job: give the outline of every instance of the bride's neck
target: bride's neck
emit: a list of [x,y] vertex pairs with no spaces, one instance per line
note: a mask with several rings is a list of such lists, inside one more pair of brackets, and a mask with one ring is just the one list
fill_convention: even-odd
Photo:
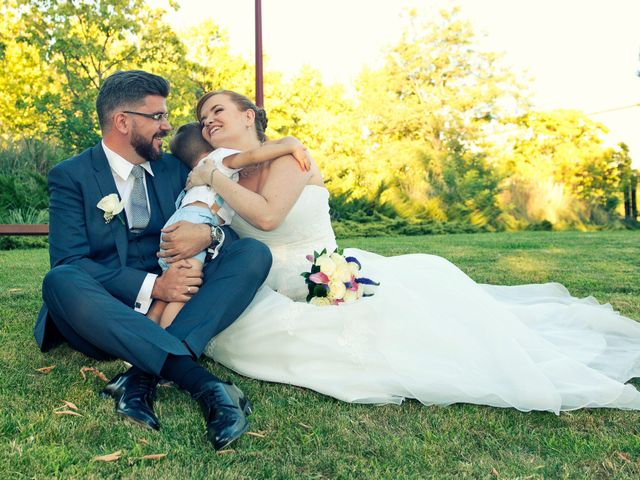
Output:
[[217,145],[215,146],[221,148],[219,147],[233,149],[241,151],[246,151],[254,149],[260,147],[261,143],[256,137],[251,137],[247,136],[245,137],[231,140],[223,142],[225,144]]

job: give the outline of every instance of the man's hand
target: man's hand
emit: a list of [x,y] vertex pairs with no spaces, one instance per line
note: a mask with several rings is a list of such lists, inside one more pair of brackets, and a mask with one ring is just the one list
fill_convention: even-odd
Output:
[[170,263],[193,257],[198,253],[206,249],[211,244],[210,227],[205,224],[195,224],[184,221],[180,221],[161,230],[161,240],[160,247],[162,251],[158,252],[158,256],[164,258],[165,262]]
[[155,281],[151,296],[153,298],[162,300],[166,302],[187,302],[191,297],[199,291],[199,287],[202,283],[202,270],[197,269],[192,267],[188,261],[181,260],[174,263],[158,277]]
[[208,159],[205,159],[195,168],[190,172],[187,178],[186,188],[189,189],[195,186],[204,185],[209,185],[214,164],[212,160]]

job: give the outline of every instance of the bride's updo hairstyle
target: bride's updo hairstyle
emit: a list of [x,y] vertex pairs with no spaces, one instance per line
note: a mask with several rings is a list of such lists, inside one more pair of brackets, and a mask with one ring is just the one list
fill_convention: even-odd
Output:
[[240,111],[246,111],[250,109],[254,111],[255,115],[255,124],[257,136],[258,139],[261,143],[267,140],[265,133],[268,121],[266,112],[263,108],[259,108],[245,96],[233,91],[227,90],[216,90],[205,94],[198,102],[196,108],[196,119],[200,122],[201,110],[205,102],[211,97],[215,95],[223,94],[229,97],[233,103],[237,106]]

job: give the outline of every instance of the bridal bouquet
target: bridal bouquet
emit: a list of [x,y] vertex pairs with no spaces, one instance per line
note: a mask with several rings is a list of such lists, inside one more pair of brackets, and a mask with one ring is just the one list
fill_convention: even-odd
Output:
[[374,295],[364,290],[366,285],[379,285],[379,283],[367,278],[357,276],[361,268],[360,262],[354,257],[344,257],[341,249],[337,249],[329,255],[324,248],[320,253],[316,252],[306,257],[312,264],[310,272],[305,272],[301,274],[304,278],[309,290],[306,301],[318,306],[337,305],[354,301],[364,296]]

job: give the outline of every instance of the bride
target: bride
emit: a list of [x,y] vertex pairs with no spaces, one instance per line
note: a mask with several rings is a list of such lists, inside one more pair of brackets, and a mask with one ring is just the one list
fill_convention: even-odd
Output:
[[[328,193],[317,165],[302,173],[293,161],[283,157],[261,168],[244,171],[238,184],[228,179],[207,163],[190,175],[193,184],[209,183],[237,213],[231,225],[240,236],[252,236],[270,246],[274,264],[265,285],[242,316],[210,342],[204,353],[236,372],[254,378],[303,386],[348,402],[375,403],[400,403],[408,397],[426,404],[446,405],[458,402],[556,412],[587,407],[640,409],[640,393],[626,381],[640,375],[640,325],[590,298],[576,299],[559,283],[515,286],[479,285],[445,258],[424,254],[384,257],[358,249],[347,249],[344,254],[354,256],[362,263],[363,275],[381,282],[374,296],[338,306],[320,307],[303,302],[308,290],[300,273],[311,268],[306,255],[327,248],[330,252],[337,246],[329,218]],[[206,140],[214,146],[245,150],[257,147],[265,139],[266,115],[245,97],[227,90],[207,94],[198,102],[197,113]]]

